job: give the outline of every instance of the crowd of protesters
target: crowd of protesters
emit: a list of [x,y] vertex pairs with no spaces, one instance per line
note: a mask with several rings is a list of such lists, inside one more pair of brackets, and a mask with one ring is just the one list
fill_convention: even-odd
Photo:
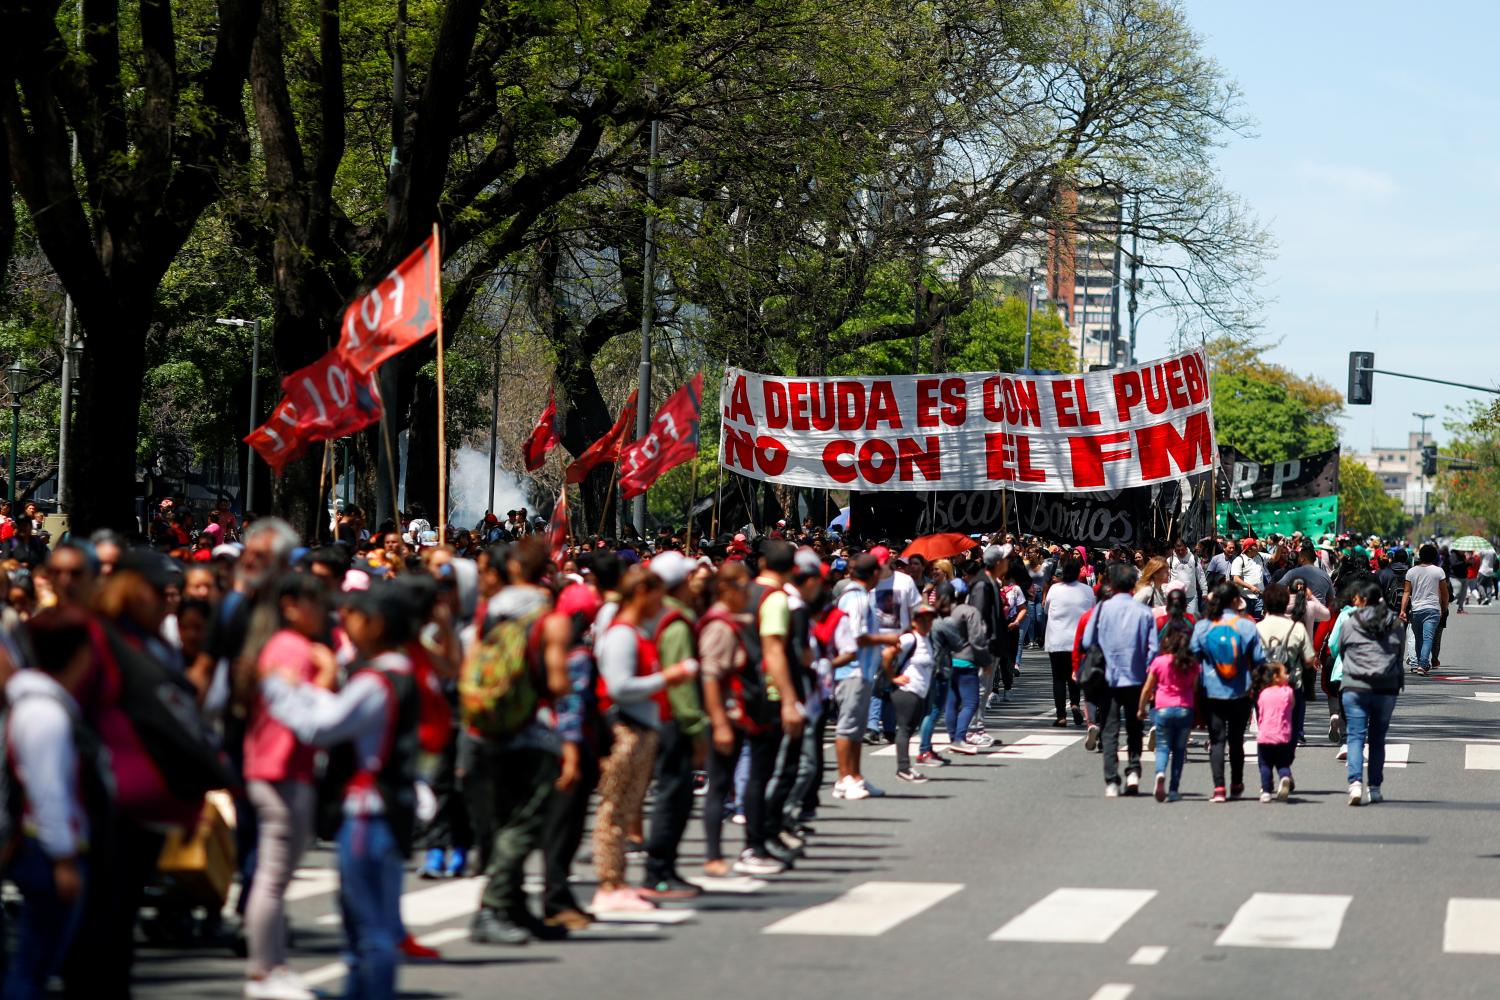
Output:
[[[1385,734],[1407,673],[1437,668],[1449,606],[1494,599],[1493,552],[1472,561],[1425,544],[1415,552],[1371,538],[1219,538],[1098,552],[1000,533],[942,559],[902,555],[906,541],[786,525],[692,539],[664,530],[652,540],[592,538],[559,544],[524,509],[440,534],[417,512],[373,529],[356,507],[338,513],[330,542],[310,549],[284,521],[237,517],[220,503],[202,521],[165,499],[131,540],[107,531],[50,544],[30,511],[4,521],[0,670],[5,676],[4,865],[25,899],[4,995],[39,996],[59,974],[70,997],[128,996],[135,921],[169,828],[194,829],[207,791],[227,788],[233,799],[248,998],[306,1000],[316,994],[290,969],[284,895],[302,856],[320,837],[336,846],[351,996],[391,998],[402,959],[436,957],[401,928],[399,897],[409,861],[422,879],[484,875],[471,940],[505,947],[568,936],[601,914],[645,912],[734,876],[776,877],[804,856],[824,795],[851,803],[885,794],[863,756],[870,746],[895,743],[893,781],[922,785],[926,770],[1000,746],[985,716],[1009,700],[1024,669],[1050,682],[1057,727],[1082,729],[1084,750],[1101,752],[1106,796],[1139,794],[1144,752],[1155,749],[1155,799],[1180,799],[1185,751],[1196,727],[1207,728],[1213,803],[1243,795],[1246,733],[1255,724],[1262,802],[1288,798],[1309,706],[1326,694],[1330,737],[1348,763],[1350,805],[1381,801]],[[699,797],[706,850],[701,872],[684,873],[678,854]],[[598,888],[585,905],[569,882],[586,833]],[[538,853],[545,881],[538,910],[527,900],[522,873]],[[629,857],[644,859],[644,876],[629,878]]]

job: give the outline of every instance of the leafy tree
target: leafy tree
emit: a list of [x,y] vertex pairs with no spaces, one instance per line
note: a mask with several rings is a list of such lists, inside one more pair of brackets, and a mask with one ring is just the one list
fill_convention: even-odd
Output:
[[1382,537],[1398,536],[1407,520],[1400,500],[1385,493],[1383,486],[1373,472],[1356,460],[1345,456],[1340,458],[1340,515],[1346,529],[1360,535],[1376,534]]
[[1478,533],[1489,535],[1500,534],[1500,401],[1487,405],[1474,402],[1446,425],[1453,437],[1442,458],[1459,460],[1466,468],[1441,470],[1436,488],[1440,503],[1454,519],[1463,520],[1480,529]]
[[1299,376],[1284,367],[1264,361],[1261,347],[1222,337],[1210,344],[1215,427],[1219,444],[1230,446],[1257,463],[1280,461],[1331,449],[1338,443],[1338,428],[1334,421],[1343,411],[1343,396],[1331,386],[1315,378]]
[[[74,302],[85,338],[70,477],[78,483],[86,474],[89,488],[78,490],[72,514],[81,529],[105,525],[132,529],[138,415],[141,403],[147,338],[161,281],[205,210],[220,196],[222,179],[250,154],[241,99],[260,10],[259,0],[222,0],[216,5],[145,0],[132,4],[103,0],[83,5],[84,24],[76,24],[72,7],[55,0],[22,0],[0,6],[8,59],[0,64],[0,118],[3,122],[9,182],[24,203],[41,247]],[[0,260],[9,254],[11,225],[0,222]],[[70,133],[75,137],[80,170],[73,169]],[[11,190],[3,189],[9,219]]]

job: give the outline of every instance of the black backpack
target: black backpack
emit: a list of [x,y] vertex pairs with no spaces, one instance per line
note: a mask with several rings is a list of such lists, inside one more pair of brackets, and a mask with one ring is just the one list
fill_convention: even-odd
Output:
[[1391,580],[1386,589],[1385,598],[1387,605],[1394,613],[1399,614],[1401,610],[1404,593],[1406,577],[1409,567],[1404,564],[1393,564],[1391,568]]

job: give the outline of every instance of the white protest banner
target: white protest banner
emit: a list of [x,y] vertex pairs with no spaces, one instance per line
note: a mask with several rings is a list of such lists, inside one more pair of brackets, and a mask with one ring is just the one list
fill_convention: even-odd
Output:
[[1206,355],[1199,350],[1133,367],[1076,375],[1040,376],[988,372],[901,376],[805,378],[765,376],[730,368],[721,389],[721,466],[752,478],[801,487],[898,491],[1006,489],[1033,492],[1093,492],[1141,486],[1213,469],[1216,455]]

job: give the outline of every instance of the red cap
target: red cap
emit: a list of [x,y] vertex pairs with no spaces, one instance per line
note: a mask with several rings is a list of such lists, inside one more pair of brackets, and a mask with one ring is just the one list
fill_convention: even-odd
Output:
[[892,555],[891,550],[886,545],[878,545],[869,550],[871,555],[876,558],[880,566],[884,567],[890,562]]

